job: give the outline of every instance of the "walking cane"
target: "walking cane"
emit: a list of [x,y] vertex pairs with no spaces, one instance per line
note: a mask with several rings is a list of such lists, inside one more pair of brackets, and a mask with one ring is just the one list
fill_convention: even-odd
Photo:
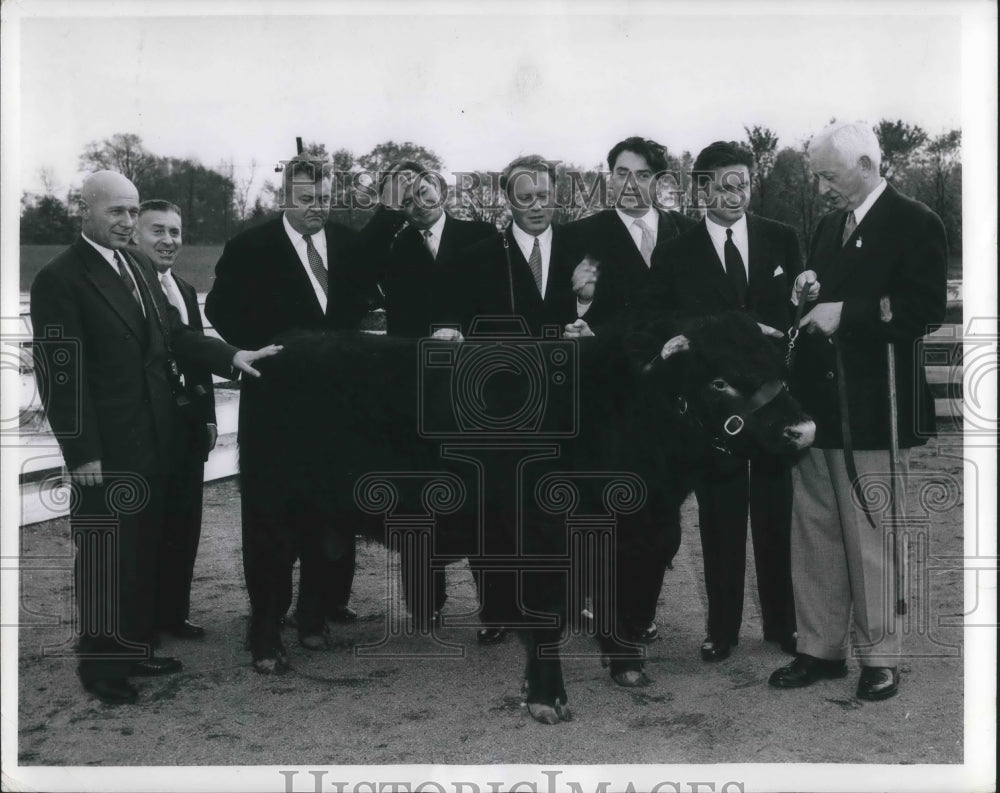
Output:
[[[896,614],[905,615],[907,611],[906,595],[907,587],[906,563],[907,555],[907,537],[904,528],[904,517],[900,499],[906,495],[902,491],[900,479],[900,461],[898,423],[898,400],[896,378],[895,345],[889,340],[886,345],[887,351],[888,391],[890,414],[890,465],[891,511],[893,530],[894,591],[896,602]],[[891,306],[889,296],[880,298],[880,318],[883,323],[889,323],[892,318]]]

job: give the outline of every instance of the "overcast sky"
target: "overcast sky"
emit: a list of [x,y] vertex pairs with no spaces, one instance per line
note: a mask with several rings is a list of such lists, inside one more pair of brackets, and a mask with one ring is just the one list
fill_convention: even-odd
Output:
[[[485,7],[490,13],[453,13],[460,5],[222,4],[222,10],[250,9],[258,15],[194,16],[198,8],[221,8],[181,1],[136,5],[149,13],[129,18],[22,18],[20,44],[20,154],[17,165],[24,190],[40,189],[39,168],[51,168],[59,191],[79,182],[78,157],[85,144],[121,132],[136,132],[154,154],[196,158],[209,167],[231,158],[239,170],[258,160],[258,181],[271,176],[273,162],[293,153],[295,135],[364,153],[383,140],[413,140],[439,153],[449,170],[498,169],[518,154],[533,152],[587,166],[598,164],[614,142],[633,133],[653,137],[676,151],[696,151],[714,139],[743,138],[743,125],[763,124],[778,132],[782,145],[799,143],[832,118],[901,118],[936,134],[961,125],[961,21],[948,3],[924,5],[922,12],[907,4],[817,6],[791,3],[694,6],[677,3],[559,4],[540,2]],[[127,4],[98,5],[81,0],[68,7],[74,14],[120,12]]]

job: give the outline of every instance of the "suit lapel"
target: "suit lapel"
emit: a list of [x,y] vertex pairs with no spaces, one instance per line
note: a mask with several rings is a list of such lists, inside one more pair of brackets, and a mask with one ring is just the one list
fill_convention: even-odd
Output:
[[[649,269],[642,258],[641,254],[628,228],[614,208],[608,211],[608,229],[609,235],[613,241],[613,248],[622,252],[621,260],[623,265],[632,275],[640,278],[645,276]],[[657,232],[659,235],[659,223]]]
[[81,238],[77,244],[77,251],[83,266],[84,275],[92,284],[101,298],[105,300],[112,310],[139,340],[145,337],[143,313],[132,297],[125,289],[119,278],[114,272],[111,266],[95,249]]
[[194,287],[174,274],[174,278],[186,307],[188,316],[188,325],[199,330],[203,328],[197,297],[197,293]]
[[829,222],[828,238],[826,244],[834,249],[826,276],[824,285],[830,292],[851,278],[866,257],[867,253],[863,244],[866,236],[869,240],[867,248],[871,250],[885,218],[890,214],[892,204],[897,195],[891,185],[887,185],[884,191],[867,212],[846,245],[842,244],[843,231],[846,220],[846,212],[837,213],[836,222]]
[[748,294],[761,294],[773,276],[773,271],[769,268],[773,260],[770,250],[770,241],[763,227],[757,222],[757,218],[747,215],[748,246],[749,252],[748,272],[749,276]]
[[459,246],[456,236],[460,233],[457,227],[459,222],[445,214],[445,220],[442,230],[441,239],[439,244],[436,262],[448,261],[455,248]]

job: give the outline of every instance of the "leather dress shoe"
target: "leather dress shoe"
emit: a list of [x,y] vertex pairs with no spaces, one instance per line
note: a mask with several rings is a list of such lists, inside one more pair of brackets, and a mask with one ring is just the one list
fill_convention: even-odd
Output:
[[329,646],[325,635],[321,634],[308,634],[299,636],[299,643],[307,649],[315,651],[325,650]]
[[634,642],[649,643],[655,641],[659,638],[658,628],[655,622],[651,622],[647,627],[640,629],[632,629],[629,631],[630,637]]
[[165,628],[161,631],[174,637],[182,639],[200,639],[205,637],[205,629],[187,620],[185,620],[180,623]]
[[83,683],[84,690],[95,696],[103,702],[110,705],[127,704],[134,704],[138,699],[138,690],[124,678],[113,678],[111,679],[101,679]]
[[845,677],[848,672],[846,662],[842,659],[835,660],[821,659],[805,654],[799,653],[792,663],[773,672],[769,679],[769,683],[772,687],[781,688],[802,688],[824,679],[837,679]]
[[702,644],[700,650],[701,658],[705,661],[713,662],[727,659],[731,653],[731,646],[729,642],[714,641],[710,638],[706,638]]
[[506,628],[502,627],[481,628],[477,634],[477,642],[481,645],[492,645],[502,642],[506,634]]
[[349,622],[354,622],[358,620],[358,613],[349,606],[343,606],[333,610],[328,616],[328,619],[334,622],[346,623]]
[[183,665],[181,661],[175,658],[169,657],[160,657],[154,656],[147,659],[133,662],[130,675],[146,677],[173,674],[179,672],[183,669]]
[[861,674],[856,693],[857,698],[870,701],[880,701],[891,697],[898,693],[899,673],[896,667],[869,667],[862,667]]

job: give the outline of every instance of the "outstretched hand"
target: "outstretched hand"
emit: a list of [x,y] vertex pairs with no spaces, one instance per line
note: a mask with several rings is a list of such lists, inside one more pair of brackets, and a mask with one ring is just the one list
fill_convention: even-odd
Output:
[[276,355],[284,348],[279,345],[269,345],[254,351],[239,350],[233,357],[232,363],[235,368],[253,377],[260,377],[260,372],[251,365],[254,361]]

